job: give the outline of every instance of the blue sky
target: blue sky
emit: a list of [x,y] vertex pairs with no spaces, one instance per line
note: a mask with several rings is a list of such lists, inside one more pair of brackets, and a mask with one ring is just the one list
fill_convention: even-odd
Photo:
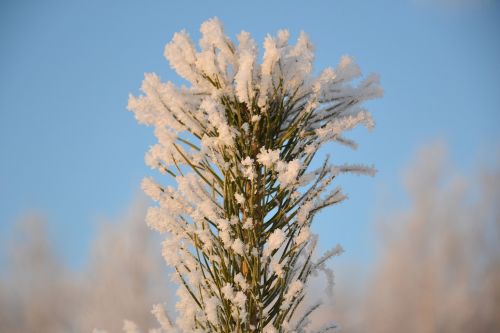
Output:
[[316,69],[337,65],[340,55],[351,54],[365,73],[378,72],[381,76],[386,97],[366,104],[374,114],[378,127],[371,133],[358,129],[350,136],[358,140],[360,148],[353,152],[337,146],[328,149],[337,163],[352,162],[375,164],[379,171],[375,178],[346,177],[340,181],[351,198],[339,206],[329,209],[318,217],[316,225],[324,247],[340,242],[346,249],[345,259],[370,260],[372,253],[372,223],[386,192],[393,193],[401,201],[400,172],[416,148],[437,138],[447,141],[454,161],[467,171],[478,160],[488,159],[498,149],[500,100],[500,1],[470,1],[465,5],[433,5],[434,1],[417,0],[327,1],[208,1],[204,2],[156,1],[21,1],[3,1],[0,5],[0,154],[0,233],[8,236],[15,221],[27,212],[39,212],[46,215],[61,254],[76,267],[84,262],[89,241],[100,218],[119,216],[139,192],[139,185],[143,176],[153,174],[144,165],[143,154],[154,141],[151,129],[138,125],[126,108],[129,93],[137,94],[144,72],[156,72],[165,80],[180,82],[163,57],[163,48],[177,30],[186,29],[197,40],[201,22],[216,15],[224,22],[227,34],[233,37],[241,30],[249,31],[260,43],[266,34],[287,27],[295,38],[302,29],[308,33],[316,47]]

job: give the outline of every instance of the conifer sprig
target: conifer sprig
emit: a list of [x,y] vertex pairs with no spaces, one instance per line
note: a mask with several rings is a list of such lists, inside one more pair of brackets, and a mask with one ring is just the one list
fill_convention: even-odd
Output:
[[[147,222],[153,229],[169,234],[163,244],[163,254],[167,263],[174,267],[179,289],[178,315],[175,322],[165,319],[165,332],[237,332],[305,332],[308,317],[319,305],[313,307],[301,315],[296,315],[296,309],[304,298],[306,285],[311,274],[318,270],[324,271],[332,282],[331,272],[325,265],[325,261],[343,251],[339,245],[317,261],[312,260],[317,238],[311,233],[310,226],[314,216],[324,208],[342,201],[345,197],[339,188],[330,188],[338,174],[348,172],[373,174],[370,167],[352,165],[334,166],[327,157],[320,168],[308,170],[320,146],[332,141],[354,147],[354,143],[342,134],[360,124],[372,129],[374,124],[370,114],[359,106],[362,102],[382,95],[378,77],[372,74],[355,85],[351,82],[360,76],[360,70],[349,57],[343,57],[336,69],[326,69],[318,76],[312,76],[313,48],[306,35],[301,33],[295,45],[288,44],[289,32],[280,30],[275,37],[266,36],[262,63],[257,62],[258,50],[255,42],[247,32],[239,33],[237,45],[225,35],[221,23],[215,18],[202,23],[200,49],[196,48],[185,31],[177,32],[165,49],[165,55],[176,72],[189,82],[189,86],[177,87],[171,83],[162,83],[156,74],[146,74],[142,87],[143,96],[129,98],[129,108],[140,122],[154,127],[158,143],[152,146],[146,157],[147,164],[174,179],[177,187],[165,186],[146,178],[142,187],[159,204],[148,211]],[[325,333],[336,326],[331,324],[321,331]]]

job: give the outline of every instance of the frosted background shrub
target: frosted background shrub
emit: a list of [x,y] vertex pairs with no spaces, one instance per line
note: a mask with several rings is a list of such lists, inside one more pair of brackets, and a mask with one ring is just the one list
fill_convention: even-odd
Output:
[[169,302],[169,287],[165,282],[167,274],[161,265],[158,240],[145,224],[146,200],[142,198],[134,201],[123,215],[111,221],[100,221],[92,242],[88,259],[81,268],[69,267],[67,262],[63,261],[53,239],[47,231],[47,224],[43,218],[38,215],[30,215],[17,222],[17,230],[11,238],[0,237],[2,249],[0,260],[5,259],[6,264],[0,271],[0,332],[22,332],[26,333],[47,332],[60,333],[75,332],[88,333],[97,328],[112,332],[121,332],[124,318],[134,321],[140,327],[154,327],[156,322],[150,311],[151,303]]
[[[335,315],[343,323],[346,332],[360,332],[388,333],[404,331],[409,333],[468,332],[496,332],[500,330],[500,233],[500,172],[497,156],[496,164],[478,167],[468,178],[450,162],[445,145],[435,142],[418,151],[404,174],[404,182],[410,201],[408,206],[396,209],[392,200],[383,214],[384,219],[378,223],[378,253],[371,268],[363,279],[361,293],[353,289],[351,283],[344,283],[341,292],[339,306]],[[326,316],[332,316],[336,312],[331,312]]]
[[[179,284],[176,322],[157,306],[154,310],[164,331],[199,332],[305,332],[309,315],[320,305],[315,303],[301,315],[295,311],[304,297],[309,277],[319,271],[327,273],[330,289],[333,282],[332,271],[324,265],[328,259],[341,253],[343,249],[338,245],[316,260],[312,259],[318,238],[309,231],[313,217],[324,208],[342,201],[345,197],[340,188],[331,185],[339,174],[349,172],[372,175],[375,171],[368,166],[331,164],[328,156],[317,170],[309,167],[319,148],[330,141],[354,148],[356,143],[344,136],[345,132],[361,124],[370,129],[374,126],[372,115],[360,106],[365,101],[383,95],[377,75],[358,80],[361,74],[359,67],[348,56],[342,57],[336,69],[327,68],[317,76],[313,75],[313,47],[307,36],[302,32],[295,45],[289,44],[289,32],[284,30],[265,38],[263,57],[260,63],[256,44],[248,32],[240,32],[235,43],[226,36],[218,19],[211,19],[201,25],[201,37],[198,50],[185,30],[175,34],[165,49],[165,56],[174,70],[188,82],[188,86],[176,87],[172,82],[163,83],[156,74],[146,74],[141,88],[143,95],[139,97],[130,96],[128,105],[140,123],[153,126],[158,141],[146,155],[146,164],[175,179],[177,187],[169,186],[148,178],[143,181],[143,190],[159,204],[147,211],[147,223],[152,228],[167,234],[163,247],[163,255],[167,263],[175,269],[174,279]],[[328,323],[320,332],[327,332],[337,325]],[[132,332],[136,327],[128,322],[125,330]]]

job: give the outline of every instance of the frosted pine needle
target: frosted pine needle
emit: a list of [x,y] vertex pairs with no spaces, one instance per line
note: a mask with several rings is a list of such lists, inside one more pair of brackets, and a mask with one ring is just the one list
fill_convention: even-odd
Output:
[[[159,305],[153,311],[165,332],[292,332],[305,333],[308,314],[296,314],[297,306],[302,302],[310,275],[319,269],[326,272],[331,284],[333,276],[324,261],[342,252],[339,246],[315,262],[312,255],[317,242],[310,229],[314,215],[324,208],[339,202],[345,198],[339,188],[332,188],[331,183],[342,172],[369,174],[375,172],[370,167],[354,165],[331,166],[328,157],[319,169],[310,171],[309,166],[319,148],[330,141],[354,147],[356,143],[344,137],[345,133],[360,124],[370,129],[374,126],[371,114],[359,106],[365,101],[383,95],[377,75],[351,82],[360,77],[361,71],[350,57],[342,57],[337,68],[327,68],[317,76],[313,75],[313,47],[306,34],[301,33],[295,45],[289,44],[289,32],[284,30],[265,38],[263,59],[259,62],[257,45],[248,32],[239,33],[236,43],[225,35],[221,22],[215,18],[202,24],[200,46],[198,50],[186,31],[176,33],[165,49],[165,56],[174,70],[188,82],[188,86],[177,87],[171,83],[163,83],[156,74],[146,74],[139,97],[130,96],[128,105],[140,123],[153,126],[158,141],[146,155],[146,164],[175,180],[177,187],[164,186],[147,177],[143,183],[143,190],[159,204],[148,211],[147,220],[149,226],[168,235],[162,246],[166,262],[173,267],[179,285],[176,322],[172,322]],[[127,321],[124,328],[132,333],[136,328]],[[336,325],[323,327],[322,333],[333,329]]]

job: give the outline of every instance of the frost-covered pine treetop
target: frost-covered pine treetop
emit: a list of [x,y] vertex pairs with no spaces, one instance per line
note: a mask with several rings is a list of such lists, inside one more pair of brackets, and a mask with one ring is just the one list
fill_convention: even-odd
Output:
[[[383,95],[378,76],[371,75],[352,84],[361,74],[357,65],[348,56],[342,57],[337,67],[325,69],[317,76],[313,75],[313,47],[307,36],[302,32],[294,46],[289,43],[289,31],[281,30],[274,36],[265,37],[262,61],[258,61],[258,47],[248,32],[240,32],[235,43],[225,35],[220,21],[214,17],[201,25],[202,36],[197,49],[185,30],[175,34],[165,49],[165,56],[174,70],[188,82],[188,86],[177,87],[172,82],[162,83],[156,74],[146,74],[141,89],[144,95],[130,98],[128,106],[140,123],[154,126],[157,142],[146,155],[146,164],[174,178],[177,186],[165,186],[148,178],[143,181],[143,190],[160,205],[149,209],[146,220],[150,227],[168,235],[163,244],[163,254],[166,262],[174,268],[174,278],[179,284],[176,321],[171,321],[160,306],[153,308],[164,332],[306,332],[309,316],[320,304],[316,304],[299,314],[296,310],[304,297],[309,277],[320,270],[324,271],[332,285],[333,275],[324,262],[343,251],[338,245],[315,261],[313,254],[318,239],[309,231],[313,217],[322,209],[345,199],[340,189],[330,186],[339,173],[350,172],[372,174],[373,168],[355,165],[331,165],[328,156],[319,168],[312,170],[308,167],[321,146],[332,141],[354,148],[356,144],[342,134],[360,124],[370,129],[375,125],[370,113],[360,107],[361,102]],[[327,332],[336,326],[330,323],[318,332]]]

